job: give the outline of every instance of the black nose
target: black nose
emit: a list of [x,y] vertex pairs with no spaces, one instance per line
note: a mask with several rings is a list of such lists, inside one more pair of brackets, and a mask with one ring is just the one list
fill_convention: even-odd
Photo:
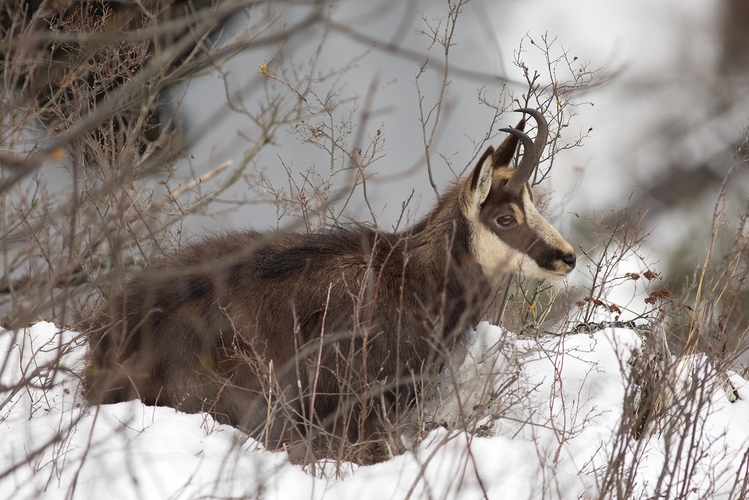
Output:
[[576,264],[576,256],[574,253],[570,254],[569,254],[562,256],[561,260],[571,268],[569,269],[574,269],[574,268]]

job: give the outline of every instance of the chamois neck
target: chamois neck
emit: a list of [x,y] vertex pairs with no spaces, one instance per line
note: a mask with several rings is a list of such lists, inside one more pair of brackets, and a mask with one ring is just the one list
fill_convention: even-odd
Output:
[[459,205],[459,186],[455,186],[440,197],[435,207],[421,221],[411,228],[408,240],[409,254],[420,264],[430,266],[444,266],[445,258],[456,259],[461,259],[469,253],[469,232],[468,223]]

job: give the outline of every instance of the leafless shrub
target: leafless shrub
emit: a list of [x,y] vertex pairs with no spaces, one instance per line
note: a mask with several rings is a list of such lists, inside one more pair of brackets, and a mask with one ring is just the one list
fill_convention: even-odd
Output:
[[[191,215],[215,213],[226,191],[249,176],[259,154],[281,129],[327,112],[331,116],[343,103],[315,96],[329,79],[340,78],[346,68],[323,77],[314,72],[317,54],[303,67],[293,67],[284,43],[295,37],[321,44],[325,41],[310,29],[324,23],[327,7],[313,2],[300,6],[282,2],[95,2],[29,2],[18,0],[0,6],[0,52],[2,57],[0,115],[0,249],[3,271],[0,281],[1,324],[16,336],[24,335],[23,327],[43,317],[65,326],[76,321],[79,310],[88,311],[94,303],[113,294],[127,279],[128,273],[181,245],[186,236],[185,225]],[[276,45],[276,55],[252,81],[267,88],[263,99],[256,107],[245,106],[241,95],[226,94],[229,106],[257,124],[257,135],[247,137],[250,146],[238,164],[197,163],[187,152],[201,128],[185,133],[173,111],[180,103],[169,102],[166,92],[207,67],[222,71],[222,64],[241,50]],[[55,359],[11,386],[0,388],[0,409],[25,387],[36,385],[39,378],[54,380],[62,368],[59,361],[75,344],[60,340]],[[216,33],[223,22],[239,13],[247,19],[247,30],[225,40]],[[327,204],[345,189],[348,178],[316,195]],[[28,450],[30,460],[59,441],[59,437],[38,450]],[[379,156],[379,146],[352,171]],[[201,127],[211,127],[221,116],[208,117]],[[286,23],[283,14],[294,9],[294,22]],[[9,369],[9,356],[0,361],[3,370]]]
[[[738,470],[735,478],[716,465],[737,459],[706,437],[705,420],[710,414],[710,406],[722,393],[732,404],[739,397],[731,379],[740,368],[747,352],[746,336],[749,326],[742,304],[746,304],[747,284],[747,212],[740,213],[734,223],[726,223],[725,191],[721,190],[716,203],[710,245],[702,265],[698,267],[693,284],[678,294],[669,290],[660,275],[649,269],[642,273],[626,273],[617,279],[636,281],[646,280],[656,285],[644,298],[644,305],[651,306],[636,318],[644,320],[639,329],[644,341],[641,351],[637,351],[622,367],[628,382],[623,403],[623,417],[616,432],[606,467],[599,471],[599,498],[631,498],[667,496],[674,498],[687,498],[696,494],[707,499],[721,490],[726,495],[725,485],[733,483],[728,498],[742,498],[746,489],[746,470]],[[635,479],[645,460],[644,454],[647,447],[660,449],[663,456],[662,467],[650,473],[651,482],[639,485]],[[619,316],[626,308],[603,301],[605,294],[591,295],[577,302],[587,320],[595,307]],[[604,263],[617,259],[618,251],[606,247],[605,256],[595,267],[602,282],[612,281]],[[641,242],[637,237],[627,237],[622,225],[615,222],[612,230],[626,236],[620,241],[632,243],[627,249],[638,259],[637,247]],[[746,164],[745,152],[741,148],[724,181],[724,187],[737,169]],[[709,484],[696,480],[700,477],[709,477]],[[636,230],[643,224],[631,224],[631,229]],[[716,259],[722,241],[725,248]]]

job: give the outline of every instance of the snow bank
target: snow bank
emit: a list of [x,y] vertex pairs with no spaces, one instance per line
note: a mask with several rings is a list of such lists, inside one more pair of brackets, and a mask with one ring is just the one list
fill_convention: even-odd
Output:
[[[629,359],[642,345],[635,331],[620,329],[534,340],[518,339],[514,334],[482,322],[473,341],[438,386],[439,398],[425,402],[425,418],[444,425],[432,431],[410,451],[385,463],[364,467],[349,466],[343,478],[313,476],[288,461],[285,454],[268,452],[232,427],[217,424],[208,415],[187,415],[168,408],[153,408],[134,402],[90,408],[82,404],[79,385],[84,347],[75,332],[61,331],[51,323],[39,323],[18,333],[0,331],[0,349],[8,354],[0,372],[0,499],[48,498],[171,499],[243,497],[272,499],[497,498],[594,498],[615,453],[633,459],[633,498],[665,492],[658,482],[665,465],[671,464],[676,478],[685,463],[695,471],[683,486],[698,497],[709,492],[712,498],[729,497],[749,439],[749,385],[736,374],[727,374],[738,398],[730,398],[719,384],[710,384],[708,403],[694,410],[695,425],[682,427],[705,444],[691,462],[674,462],[673,437],[656,430],[639,441],[631,440],[622,454],[616,436],[628,383]],[[685,358],[679,376],[686,382],[700,376],[716,379],[704,357]],[[461,408],[480,408],[474,421],[462,421],[474,434],[450,429],[461,423]],[[54,360],[62,370],[47,369]]]

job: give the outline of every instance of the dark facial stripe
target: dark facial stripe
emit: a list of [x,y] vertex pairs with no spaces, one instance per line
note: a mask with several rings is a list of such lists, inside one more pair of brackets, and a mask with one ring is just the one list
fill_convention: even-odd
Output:
[[[553,271],[557,270],[557,263],[564,254],[559,248],[554,247],[542,239],[527,223],[525,201],[521,195],[514,195],[495,185],[482,208],[479,216],[482,223],[489,228],[505,243],[512,248],[532,258],[540,268]],[[498,227],[495,221],[498,216],[509,213],[515,213],[518,221],[517,226],[507,229],[502,229]]]

